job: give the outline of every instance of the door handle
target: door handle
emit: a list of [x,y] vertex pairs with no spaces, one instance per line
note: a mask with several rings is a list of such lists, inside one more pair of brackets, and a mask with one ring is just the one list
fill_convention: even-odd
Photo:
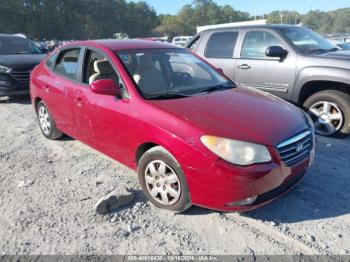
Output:
[[236,68],[243,70],[247,70],[251,69],[251,65],[250,67],[248,64],[241,64],[243,65],[238,65],[238,67]]
[[74,100],[77,104],[78,106],[82,106],[84,103],[82,98],[80,97],[75,98]]

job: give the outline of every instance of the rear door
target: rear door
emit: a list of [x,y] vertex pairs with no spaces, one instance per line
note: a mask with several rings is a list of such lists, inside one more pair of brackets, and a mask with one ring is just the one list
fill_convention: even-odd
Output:
[[78,68],[78,64],[80,56],[81,48],[77,47],[64,49],[58,54],[53,66],[50,66],[52,70],[45,81],[44,86],[44,90],[46,95],[45,100],[58,128],[68,134],[68,135],[75,136],[74,120],[70,100],[70,95],[72,91],[77,84]]
[[203,39],[202,38],[202,43],[206,43],[205,45],[201,45],[198,51],[201,56],[214,66],[223,70],[226,76],[233,79],[235,65],[234,54],[235,49],[237,41],[239,38],[239,29],[234,30],[230,29],[231,30],[227,30],[215,31],[206,33]]
[[[233,77],[235,81],[243,85],[255,88],[272,93],[285,99],[290,99],[291,91],[294,85],[296,69],[296,54],[289,46],[279,34],[272,30],[258,29],[253,29],[251,30],[246,30],[242,39],[240,47],[237,53],[237,60]],[[288,56],[284,59],[267,57],[265,54],[266,49],[271,46],[280,46],[288,51]]]

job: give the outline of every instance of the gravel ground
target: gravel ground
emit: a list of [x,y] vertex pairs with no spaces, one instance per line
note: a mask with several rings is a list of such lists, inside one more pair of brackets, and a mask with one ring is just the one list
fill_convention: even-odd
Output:
[[[83,255],[140,254],[146,255],[161,254],[237,254],[241,255],[308,254],[350,254],[350,158],[349,154],[350,139],[340,140],[318,137],[316,162],[302,183],[290,193],[264,208],[244,214],[216,212],[197,207],[193,207],[183,214],[174,214],[154,208],[144,197],[140,189],[135,172],[95,151],[79,142],[69,138],[58,141],[50,141],[45,139],[40,132],[29,99],[0,102],[0,255],[9,254],[79,254]],[[125,185],[132,189],[136,196],[134,204],[118,212],[104,216],[96,215],[93,208],[98,199],[106,195],[116,187]]]

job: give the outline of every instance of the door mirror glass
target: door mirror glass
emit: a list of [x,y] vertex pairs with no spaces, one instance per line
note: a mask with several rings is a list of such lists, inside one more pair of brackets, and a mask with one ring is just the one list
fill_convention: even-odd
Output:
[[276,57],[282,59],[283,59],[288,55],[288,51],[283,48],[279,46],[271,46],[267,48],[265,53],[267,57]]
[[121,91],[120,86],[116,84],[114,80],[110,79],[100,79],[102,80],[97,80],[91,83],[90,88],[91,86],[91,91],[97,94],[105,95],[118,96],[120,97],[121,95]]

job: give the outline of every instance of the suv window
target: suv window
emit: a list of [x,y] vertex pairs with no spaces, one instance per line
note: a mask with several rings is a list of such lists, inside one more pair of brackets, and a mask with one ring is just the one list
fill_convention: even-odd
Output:
[[234,48],[237,40],[238,34],[238,32],[218,32],[220,33],[215,33],[211,35],[206,48],[205,56],[209,58],[232,58],[233,56]]
[[106,79],[110,79],[114,80],[116,84],[119,84],[119,78],[113,67],[108,60],[106,56],[99,52],[97,52],[93,50],[87,50],[86,56],[85,57],[83,73],[83,83],[87,84],[91,84],[93,82],[97,80]]
[[272,34],[268,32],[264,31],[251,31],[246,33],[244,39],[241,52],[241,58],[246,58],[267,59],[272,59],[267,57],[266,58],[265,52],[268,47],[273,46],[283,46],[279,40]]
[[65,50],[60,53],[57,60],[54,68],[54,72],[58,74],[73,80],[77,80],[78,63],[80,51],[80,49],[68,49],[70,50]]

